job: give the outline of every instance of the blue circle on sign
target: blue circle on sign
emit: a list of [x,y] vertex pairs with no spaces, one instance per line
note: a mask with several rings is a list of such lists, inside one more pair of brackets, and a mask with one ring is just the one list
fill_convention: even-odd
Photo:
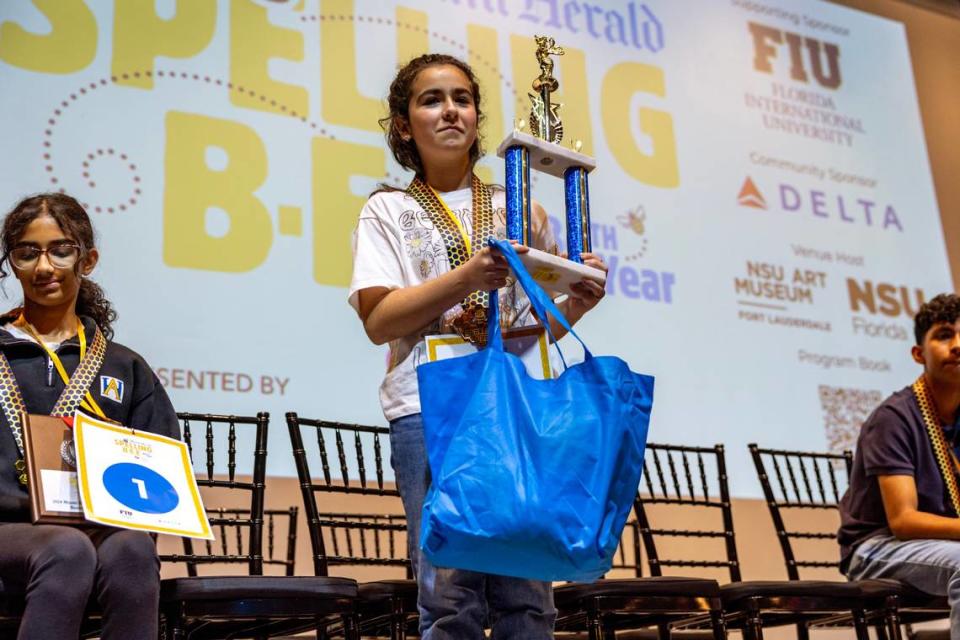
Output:
[[103,484],[109,494],[122,504],[134,510],[151,514],[162,514],[172,510],[179,504],[179,497],[173,485],[164,477],[150,468],[134,463],[117,463],[107,468],[103,474]]

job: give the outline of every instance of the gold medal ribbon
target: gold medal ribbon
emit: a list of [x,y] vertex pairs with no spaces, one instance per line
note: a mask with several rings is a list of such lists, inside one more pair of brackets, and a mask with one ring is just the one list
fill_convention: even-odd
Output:
[[936,410],[934,401],[925,377],[921,375],[912,386],[931,444],[935,459],[944,481],[950,501],[956,515],[960,516],[960,490],[958,486],[956,474],[960,467],[955,454],[946,442]]
[[[82,322],[78,319],[77,333],[79,341],[81,363],[73,374],[77,380],[76,389],[70,389],[71,378],[67,373],[59,357],[41,338],[33,327],[21,315],[22,327],[28,333],[42,346],[55,366],[66,388],[51,412],[51,416],[72,416],[78,405],[102,419],[107,418],[89,391],[89,386],[100,367],[99,365],[91,371],[89,367],[84,367],[83,364],[87,350],[87,342]],[[97,328],[95,343],[99,337],[103,342],[102,349],[105,349],[105,341]],[[79,402],[75,404],[73,396],[83,392]],[[88,377],[85,385],[81,378]],[[91,349],[97,349],[97,345],[92,345]],[[101,364],[103,356],[101,352],[100,359]]]
[[[489,189],[474,173],[471,177],[472,201],[472,237],[466,231],[460,221],[436,191],[419,177],[415,177],[408,187],[407,192],[425,212],[443,239],[450,267],[454,269],[469,260],[471,256],[484,247],[487,239],[494,235],[494,223],[492,195]],[[487,291],[473,291],[462,302],[464,311],[453,323],[454,328],[465,338],[476,344],[486,344]]]
[[[107,341],[98,327],[88,351],[85,333],[82,325],[78,319],[78,332],[81,354],[80,362],[72,377],[68,376],[57,354],[48,348],[28,322],[23,324],[24,329],[39,342],[54,363],[66,386],[50,414],[59,417],[68,417],[73,415],[79,406],[105,419],[104,414],[89,392],[89,388],[103,363]],[[0,350],[0,406],[10,428],[20,454],[15,466],[21,484],[27,484],[27,479],[23,458],[24,450],[21,419],[26,409],[20,389],[6,355]]]

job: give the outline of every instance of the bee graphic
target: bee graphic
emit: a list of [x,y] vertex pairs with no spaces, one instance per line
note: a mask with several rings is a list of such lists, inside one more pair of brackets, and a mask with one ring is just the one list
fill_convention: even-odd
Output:
[[623,227],[631,230],[638,235],[643,235],[645,232],[645,224],[646,214],[642,206],[638,206],[635,210],[629,210],[626,214],[617,216],[617,220]]

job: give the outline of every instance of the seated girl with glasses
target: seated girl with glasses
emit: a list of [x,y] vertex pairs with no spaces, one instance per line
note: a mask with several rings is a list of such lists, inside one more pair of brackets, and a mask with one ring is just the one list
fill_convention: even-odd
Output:
[[22,287],[23,305],[0,317],[0,430],[0,575],[4,594],[23,594],[26,603],[17,639],[78,638],[87,603],[94,599],[103,613],[102,639],[156,639],[158,632],[159,562],[152,537],[143,532],[108,528],[84,529],[58,525],[30,525],[28,495],[16,398],[20,397],[28,414],[74,415],[80,394],[63,394],[71,377],[91,380],[80,405],[84,410],[129,426],[179,439],[178,421],[170,400],[149,365],[137,353],[111,341],[116,314],[101,288],[88,278],[99,261],[91,221],[82,206],[71,196],[51,192],[23,199],[5,218],[0,235],[0,279],[12,273]]

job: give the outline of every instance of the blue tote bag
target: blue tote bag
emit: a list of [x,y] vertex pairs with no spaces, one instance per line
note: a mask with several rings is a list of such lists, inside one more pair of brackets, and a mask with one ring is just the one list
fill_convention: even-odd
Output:
[[487,346],[474,354],[420,365],[417,371],[426,443],[432,479],[423,508],[420,546],[434,565],[546,581],[593,581],[608,571],[638,487],[652,405],[654,378],[631,371],[619,357],[592,355],[545,292],[533,280],[508,241],[490,242],[503,253],[539,319],[549,328],[549,313],[584,346],[585,362],[568,367],[554,380],[531,379],[520,359],[503,349],[496,295],[491,295]]

